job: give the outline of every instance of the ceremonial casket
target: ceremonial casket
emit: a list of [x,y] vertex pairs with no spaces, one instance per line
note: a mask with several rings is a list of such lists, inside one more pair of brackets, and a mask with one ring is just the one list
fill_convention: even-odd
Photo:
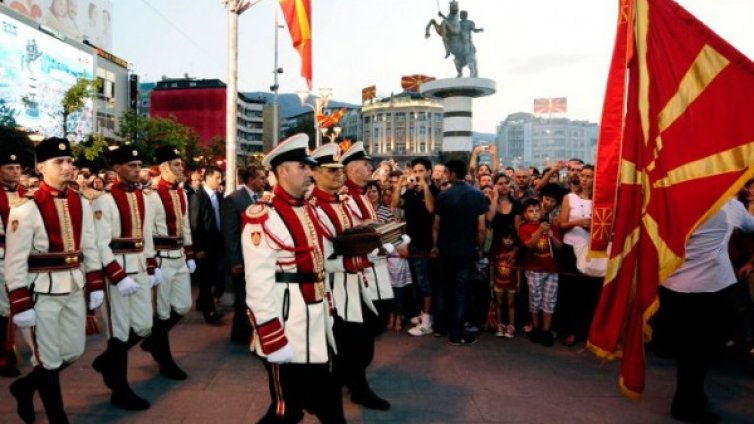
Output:
[[405,232],[405,223],[392,223],[380,224],[360,225],[347,230],[333,239],[334,255],[352,256],[365,255],[372,252],[375,248],[380,248],[385,244],[390,243],[396,246],[401,243],[401,237]]

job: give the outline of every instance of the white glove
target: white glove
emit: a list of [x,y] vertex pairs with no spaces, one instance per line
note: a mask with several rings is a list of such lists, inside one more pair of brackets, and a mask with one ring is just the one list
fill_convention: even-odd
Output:
[[289,362],[293,359],[294,353],[293,348],[289,342],[282,348],[267,355],[268,362],[273,363],[285,363]]
[[155,268],[153,275],[150,275],[150,280],[152,287],[155,287],[162,283],[163,279],[162,273],[160,268]]
[[17,327],[22,328],[26,328],[34,326],[36,321],[35,316],[35,312],[32,308],[27,310],[13,315],[13,322]]
[[411,243],[411,239],[409,235],[405,234],[404,234],[401,236],[402,244],[409,244]]
[[395,251],[396,250],[394,245],[391,243],[386,243],[382,245],[382,247],[388,255],[393,254]]
[[129,296],[135,293],[139,290],[139,286],[132,278],[127,276],[119,282],[116,286],[120,294],[124,296]]
[[105,295],[103,290],[96,290],[89,294],[89,310],[95,310],[101,306],[104,300]]
[[187,259],[187,265],[189,272],[189,273],[193,274],[196,270],[196,263],[193,259],[189,259],[188,261]]
[[379,248],[375,248],[374,250],[366,255],[368,260],[373,263],[376,261],[379,256]]

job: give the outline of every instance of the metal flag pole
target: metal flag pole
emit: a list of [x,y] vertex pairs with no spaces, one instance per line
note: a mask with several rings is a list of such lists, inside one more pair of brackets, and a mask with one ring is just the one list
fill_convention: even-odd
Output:
[[272,144],[273,148],[277,146],[279,141],[279,96],[278,92],[279,90],[278,77],[282,70],[278,65],[278,37],[279,37],[278,33],[281,26],[279,23],[279,8],[276,4],[275,11],[275,21],[274,44],[274,74],[273,97],[273,140]]

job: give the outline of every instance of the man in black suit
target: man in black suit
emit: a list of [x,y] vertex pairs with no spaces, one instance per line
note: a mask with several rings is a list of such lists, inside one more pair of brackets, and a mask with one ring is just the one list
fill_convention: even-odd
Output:
[[194,249],[197,265],[196,279],[199,284],[199,295],[196,302],[197,309],[203,312],[205,321],[209,324],[217,324],[221,322],[223,316],[216,311],[214,299],[212,291],[217,282],[219,274],[219,265],[222,252],[222,240],[220,210],[223,195],[217,191],[222,182],[222,172],[218,167],[211,166],[206,169],[202,186],[191,196],[189,212],[191,230]]
[[243,185],[225,198],[222,204],[222,230],[228,269],[232,278],[233,290],[235,296],[234,305],[234,316],[231,331],[231,341],[240,344],[249,344],[251,337],[251,326],[246,313],[244,267],[241,246],[241,215],[247,209],[249,205],[257,203],[261,198],[264,190],[266,179],[266,173],[262,166],[251,166],[239,171],[239,180]]

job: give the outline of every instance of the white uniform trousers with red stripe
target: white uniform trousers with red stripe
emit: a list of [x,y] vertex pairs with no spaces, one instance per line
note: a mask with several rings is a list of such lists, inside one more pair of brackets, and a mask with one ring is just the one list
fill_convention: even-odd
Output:
[[36,314],[36,326],[29,329],[23,329],[22,332],[32,347],[32,362],[34,366],[41,365],[45,368],[52,370],[60,368],[64,363],[71,363],[83,354],[85,345],[86,306],[84,291],[73,285],[70,293],[51,295],[34,293],[34,310]]
[[157,287],[156,294],[157,298],[156,300],[157,314],[160,319],[167,320],[170,318],[171,309],[181,316],[185,315],[190,309],[192,304],[191,291],[191,281],[189,272],[184,254],[177,258],[171,258],[163,257],[158,254],[158,265],[161,270],[163,279],[162,283]]
[[141,272],[137,274],[128,275],[139,285],[139,291],[129,296],[123,296],[118,290],[116,286],[107,282],[106,286],[107,303],[100,308],[107,330],[108,338],[114,338],[127,343],[131,329],[141,338],[148,336],[151,332],[153,321],[151,282],[146,272]]

